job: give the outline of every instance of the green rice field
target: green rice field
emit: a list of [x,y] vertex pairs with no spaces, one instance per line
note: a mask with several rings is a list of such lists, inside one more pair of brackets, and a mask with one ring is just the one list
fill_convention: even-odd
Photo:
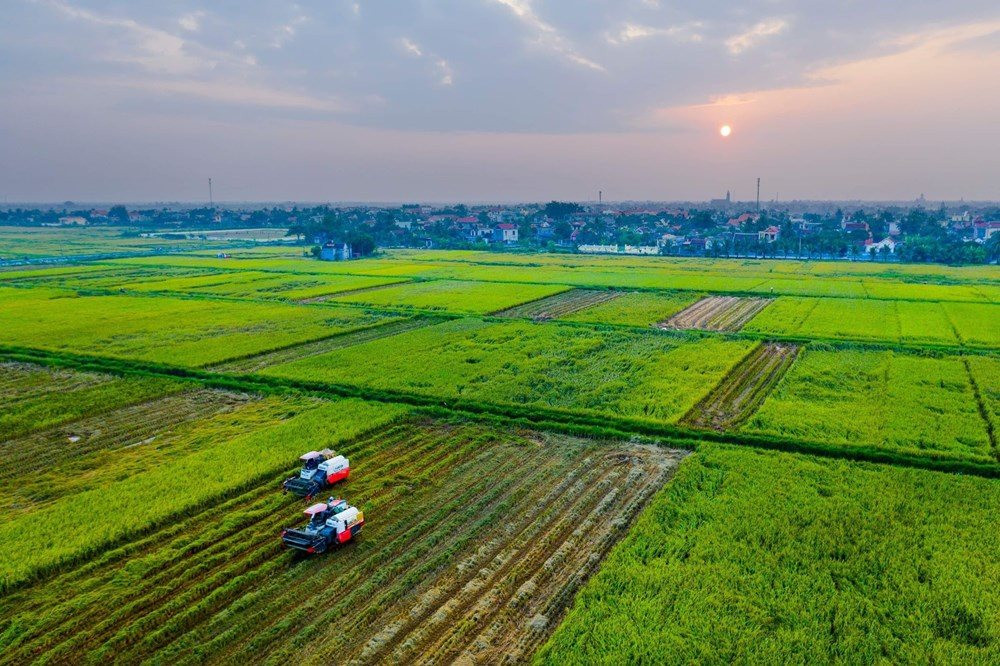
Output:
[[[695,259],[475,251],[386,250],[361,260],[326,262],[304,256],[303,247],[175,240],[163,248],[96,229],[0,230],[0,257],[62,257],[64,264],[0,267],[0,663],[534,663],[538,664],[807,663],[994,663],[1000,661],[1000,516],[1000,268],[858,262]],[[282,546],[282,530],[306,524],[307,505],[340,497],[364,512],[364,530],[322,554],[297,554]],[[281,481],[298,474],[300,454],[325,448],[350,456],[350,477],[308,499],[281,492]]]

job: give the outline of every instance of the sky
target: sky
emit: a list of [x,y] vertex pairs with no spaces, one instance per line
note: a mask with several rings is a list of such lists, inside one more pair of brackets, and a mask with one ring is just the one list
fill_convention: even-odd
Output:
[[501,201],[593,200],[601,189],[606,200],[705,200],[732,191],[735,198],[751,199],[757,176],[762,180],[762,199],[958,200],[1000,200],[1000,5],[994,0],[699,1],[621,0],[324,0],[315,2],[4,0],[0,38],[0,195],[14,201],[200,201],[208,198],[207,178],[212,177],[216,201]]

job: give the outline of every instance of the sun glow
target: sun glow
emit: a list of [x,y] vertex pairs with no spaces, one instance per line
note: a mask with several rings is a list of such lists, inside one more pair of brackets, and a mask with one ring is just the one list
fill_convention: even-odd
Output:
[[723,137],[728,137],[732,133],[732,129],[730,125],[724,125],[719,128],[719,134]]

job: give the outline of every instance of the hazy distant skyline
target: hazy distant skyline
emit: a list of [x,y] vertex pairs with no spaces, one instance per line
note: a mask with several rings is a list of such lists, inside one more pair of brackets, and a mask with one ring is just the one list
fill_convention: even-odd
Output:
[[[519,0],[260,2],[86,2],[82,0],[13,0],[5,4],[0,31],[0,152],[0,194],[12,201],[195,201],[207,198],[206,179],[212,176],[217,200],[400,201],[531,201],[596,198],[598,188],[614,200],[700,200],[722,196],[727,188],[747,200],[757,175],[763,179],[762,199],[811,199],[1000,199],[1000,9],[995,2],[887,1],[871,3],[600,1],[586,3]],[[723,123],[734,129],[727,139],[717,133]]]

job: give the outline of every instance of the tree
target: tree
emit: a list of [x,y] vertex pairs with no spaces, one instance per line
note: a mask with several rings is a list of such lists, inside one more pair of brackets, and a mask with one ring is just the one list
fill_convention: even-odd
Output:
[[575,213],[582,211],[582,207],[578,204],[570,202],[563,202],[551,201],[545,205],[543,211],[550,219],[559,220]]
[[126,224],[130,221],[129,215],[127,209],[122,205],[115,205],[108,211],[108,220],[113,223]]
[[553,226],[554,235],[558,238],[564,240],[568,240],[572,234],[573,228],[571,224],[564,220],[558,220]]
[[364,233],[355,233],[350,236],[348,241],[352,247],[352,251],[364,256],[372,254],[376,248],[376,244],[374,239],[371,235]]

